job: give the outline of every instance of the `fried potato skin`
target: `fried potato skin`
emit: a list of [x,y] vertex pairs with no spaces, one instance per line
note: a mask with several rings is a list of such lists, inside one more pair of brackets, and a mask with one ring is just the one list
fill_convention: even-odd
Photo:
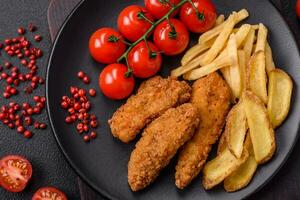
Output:
[[192,103],[187,103],[175,108],[171,108],[151,123],[148,126],[144,131],[141,138],[136,145],[136,147],[132,153],[128,165],[128,183],[133,191],[137,191],[144,188],[154,181],[164,167],[169,164],[170,161],[180,147],[192,137],[198,125],[199,121],[197,109]]
[[156,76],[143,82],[138,90],[137,94],[131,96],[124,105],[123,105],[114,113],[112,117],[108,122],[110,126],[113,136],[118,138],[122,141],[126,143],[132,141],[141,130],[149,123],[155,118],[161,115],[168,109],[189,101],[191,93],[191,88],[186,82],[182,81],[177,81],[176,78],[163,78],[159,76]]
[[183,148],[179,155],[175,177],[176,181],[175,183],[178,188],[182,189],[188,185],[201,171],[205,163],[212,146],[218,139],[222,131],[225,121],[227,115],[231,106],[231,94],[230,89],[226,83],[217,72],[216,72],[196,81],[193,86],[191,102],[198,108],[200,120],[200,124],[198,129],[192,138]]

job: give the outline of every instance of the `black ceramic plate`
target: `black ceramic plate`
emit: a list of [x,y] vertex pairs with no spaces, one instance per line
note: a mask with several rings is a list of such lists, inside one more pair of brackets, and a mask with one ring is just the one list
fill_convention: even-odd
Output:
[[[89,87],[94,87],[98,89],[98,74],[104,66],[93,61],[89,55],[88,48],[89,36],[97,29],[104,26],[115,27],[118,14],[125,6],[132,4],[143,4],[142,0],[119,1],[89,0],[79,4],[62,28],[55,42],[49,62],[47,78],[47,88],[48,110],[54,134],[63,152],[72,166],[83,179],[99,192],[112,199],[130,200],[135,199],[162,199],[166,200],[187,199],[241,199],[258,190],[277,172],[289,155],[297,139],[300,116],[300,99],[299,95],[300,75],[300,59],[296,43],[288,27],[279,13],[268,1],[256,0],[234,0],[214,1],[219,12],[227,15],[231,12],[245,8],[249,10],[250,17],[246,22],[253,23],[263,22],[269,29],[269,40],[273,50],[276,64],[290,74],[294,81],[294,89],[290,114],[284,124],[276,130],[277,146],[277,151],[272,161],[260,167],[251,183],[243,190],[233,193],[225,193],[221,186],[206,192],[201,185],[201,178],[197,178],[190,186],[183,190],[176,189],[174,182],[174,167],[177,159],[174,159],[168,167],[162,171],[160,175],[154,183],[143,191],[134,193],[129,188],[127,182],[127,163],[131,152],[134,147],[136,141],[129,144],[124,144],[112,137],[107,121],[113,113],[124,101],[113,101],[104,97],[99,90],[96,98],[92,99],[93,110],[99,117],[101,125],[97,130],[99,138],[88,144],[84,143],[82,139],[76,132],[74,126],[68,126],[64,123],[65,113],[60,107],[60,98],[67,93],[70,86]],[[172,58],[164,58],[164,63],[161,75],[168,76],[172,66],[178,66],[180,56]],[[91,86],[87,86],[77,80],[76,75],[79,70],[84,70],[91,76],[92,82]],[[197,36],[192,36],[192,43],[196,42]]]

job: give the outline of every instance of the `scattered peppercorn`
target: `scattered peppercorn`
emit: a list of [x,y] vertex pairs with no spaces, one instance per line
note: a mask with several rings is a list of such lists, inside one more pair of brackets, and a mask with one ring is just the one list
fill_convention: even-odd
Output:
[[[90,114],[89,111],[91,107],[91,104],[87,96],[87,93],[85,89],[80,88],[73,86],[71,86],[69,90],[70,94],[71,92],[71,97],[66,96],[62,96],[60,104],[61,108],[67,111],[68,115],[66,116],[65,121],[68,124],[77,123],[76,125],[76,129],[77,131],[80,135],[84,133],[83,139],[86,143],[92,139],[96,138],[96,132],[92,131],[89,136],[88,134],[89,130],[93,128],[97,128],[98,124],[96,115],[94,114]],[[87,77],[84,72],[81,71],[77,73],[77,77],[81,79],[83,77]],[[88,92],[90,96],[95,96],[96,92],[94,89],[90,89]]]

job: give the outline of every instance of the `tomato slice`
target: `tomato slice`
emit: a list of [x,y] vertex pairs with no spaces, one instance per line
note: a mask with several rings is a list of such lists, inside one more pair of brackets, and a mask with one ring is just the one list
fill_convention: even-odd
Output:
[[32,174],[32,167],[30,163],[26,158],[16,155],[10,155],[3,157],[0,161],[0,185],[5,189],[11,192],[22,192],[31,178]]
[[65,194],[57,188],[53,187],[49,186],[51,187],[45,187],[41,188],[35,192],[34,197],[33,195],[32,200],[67,200],[67,198]]

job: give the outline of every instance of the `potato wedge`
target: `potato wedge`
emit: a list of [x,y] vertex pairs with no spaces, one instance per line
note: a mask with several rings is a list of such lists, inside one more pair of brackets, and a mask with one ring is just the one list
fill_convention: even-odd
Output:
[[266,83],[267,85],[267,80],[265,68],[265,53],[262,51],[257,51],[259,52],[254,53],[250,59],[248,66],[247,73],[247,88],[253,92],[256,96],[257,95],[266,105],[268,100],[267,93],[267,88]]
[[234,14],[231,14],[224,24],[223,30],[220,33],[212,46],[205,55],[205,56],[201,62],[200,65],[202,66],[207,65],[213,61],[221,51],[226,44],[226,42],[230,35],[234,27],[235,23],[235,19],[237,18],[237,14],[236,13],[232,13]]
[[231,61],[230,68],[229,66],[230,78],[230,85],[233,95],[237,98],[239,98],[241,93],[241,77],[239,63],[238,58],[237,47],[237,43],[235,34],[231,34],[227,45],[227,54],[229,57]]
[[212,188],[220,183],[247,160],[248,156],[248,152],[247,150],[243,151],[241,158],[237,159],[229,150],[227,147],[224,151],[212,160],[206,163],[203,170],[203,177],[202,181],[203,187],[207,190]]
[[272,70],[275,69],[275,65],[273,60],[272,51],[272,50],[268,42],[267,41],[265,49],[266,61],[266,69],[268,76]]
[[286,118],[288,114],[290,107],[291,98],[293,86],[293,83],[289,75],[282,70],[278,69],[275,69],[270,72],[269,79],[269,83],[268,87],[269,93],[269,97],[267,107],[269,117],[273,127],[274,128],[278,127]]
[[245,148],[249,151],[249,155],[246,161],[240,167],[224,180],[224,189],[228,192],[233,192],[241,189],[245,187],[249,184],[253,177],[256,171],[258,165],[255,159],[252,145],[250,137],[250,135],[248,132],[245,142]]
[[244,50],[238,50],[238,57],[240,70],[241,84],[241,91],[242,91],[246,88],[247,72],[246,58]]
[[267,39],[268,30],[267,29],[261,22],[259,25],[259,27],[258,32],[256,45],[255,52],[261,51],[265,51]]
[[244,145],[244,142],[247,130],[246,121],[246,115],[244,110],[243,103],[242,101],[238,101],[240,102],[234,106],[230,111],[227,117],[225,131],[227,133],[226,136],[227,145],[229,149],[234,156],[238,158],[240,158],[242,154]]
[[246,64],[247,63],[248,63],[252,53],[253,45],[255,37],[255,30],[252,28],[251,28],[248,34],[246,39],[245,40],[243,45],[243,49],[245,53]]
[[264,104],[253,92],[249,91],[245,91],[243,94],[243,103],[245,110],[247,121],[249,128],[252,143],[254,152],[255,158],[258,164],[264,163],[271,159],[275,152],[276,147],[276,143],[274,133],[274,131],[270,122],[268,114]]
[[[224,25],[228,19],[226,21],[212,29],[202,34],[199,38],[199,43],[204,43],[215,37],[219,35],[223,29],[225,25]],[[241,21],[249,16],[249,14],[247,10],[243,9],[238,12],[237,11],[237,16],[235,20],[235,24],[239,23]]]
[[224,151],[227,147],[227,143],[226,138],[227,137],[226,134],[227,134],[226,131],[225,129],[220,137],[217,149],[217,155],[218,155]]
[[183,66],[190,62],[192,60],[196,57],[198,56],[207,50],[211,47],[215,40],[214,38],[209,41],[205,43],[197,44],[191,48],[186,52],[181,60],[181,65]]
[[222,14],[218,16],[215,23],[215,27],[218,26],[224,22],[225,18],[226,17]]

